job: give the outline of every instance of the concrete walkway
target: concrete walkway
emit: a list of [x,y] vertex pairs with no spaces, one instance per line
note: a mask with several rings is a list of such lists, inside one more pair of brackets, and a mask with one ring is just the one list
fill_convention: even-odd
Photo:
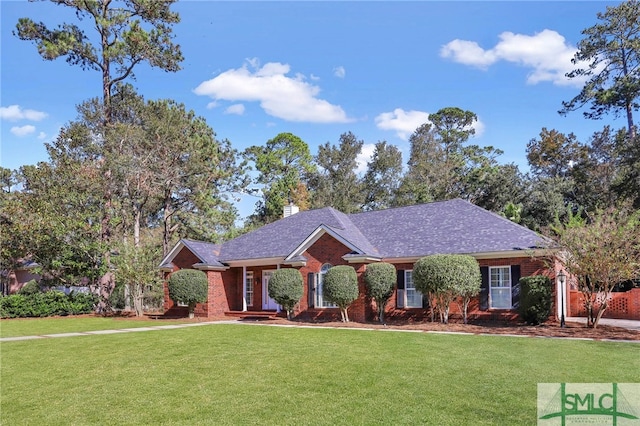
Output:
[[[72,332],[66,333],[10,337],[0,338],[0,342],[20,341],[40,339],[96,335],[115,334],[133,332],[140,332],[202,326],[216,324],[238,324],[265,325],[258,322],[252,323],[244,323],[238,320],[221,320],[217,321],[213,321],[193,323],[165,325],[143,327],[119,329],[89,331],[85,332]],[[636,330],[640,333],[640,321],[628,320],[611,319],[601,318],[600,324],[626,328],[630,330]],[[316,325],[276,324],[269,324],[269,326],[315,328],[322,327]],[[586,318],[574,317],[567,317],[566,322],[577,322],[586,324]],[[433,331],[427,331],[427,333],[468,334],[468,333],[445,332]],[[345,327],[345,329],[356,330],[376,330],[372,328],[362,328]],[[424,332],[420,330],[396,330],[401,331]],[[397,331],[389,329],[383,331]],[[636,343],[640,343],[640,341],[631,341]],[[560,338],[569,339],[566,337],[558,337]],[[524,337],[519,335],[516,337]]]
[[139,332],[159,330],[176,329],[181,328],[201,326],[214,324],[237,323],[237,320],[231,320],[227,321],[216,321],[192,323],[165,325],[129,328],[121,329],[101,330],[82,332],[74,332],[54,334],[23,336],[10,337],[0,338],[0,342],[28,340],[52,338],[70,337],[92,335],[114,334],[132,332]]

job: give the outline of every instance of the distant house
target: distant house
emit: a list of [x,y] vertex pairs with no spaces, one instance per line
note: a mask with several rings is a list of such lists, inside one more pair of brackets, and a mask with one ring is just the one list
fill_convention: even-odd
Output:
[[[304,295],[294,312],[297,317],[332,321],[339,318],[339,311],[323,298],[323,278],[329,267],[346,264],[355,267],[359,277],[360,297],[349,307],[349,316],[354,322],[374,319],[374,304],[366,297],[363,274],[368,264],[384,261],[395,265],[397,272],[397,286],[386,312],[388,318],[420,319],[429,315],[425,298],[415,288],[412,277],[413,264],[421,257],[434,254],[469,254],[478,260],[482,277],[482,291],[469,307],[470,318],[503,319],[516,319],[520,296],[518,281],[521,276],[544,274],[554,278],[559,266],[552,250],[543,247],[543,238],[535,232],[463,200],[445,201],[348,215],[331,208],[299,212],[219,245],[184,239],[178,242],[159,265],[167,277],[172,272],[186,267],[206,271],[209,282],[209,299],[196,307],[196,316],[212,318],[241,313],[276,312],[278,304],[268,296],[268,283],[272,273],[279,268],[295,268],[301,271],[305,285]],[[176,309],[165,290],[165,311]]]
[[16,267],[1,271],[2,275],[0,282],[0,294],[5,295],[14,294],[20,291],[25,284],[31,280],[40,281],[41,277],[38,273],[37,275],[34,270],[40,266],[37,263],[31,260],[25,259],[20,259]]

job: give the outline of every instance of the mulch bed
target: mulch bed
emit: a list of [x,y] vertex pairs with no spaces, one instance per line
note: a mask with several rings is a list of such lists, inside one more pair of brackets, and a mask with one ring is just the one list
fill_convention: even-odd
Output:
[[531,326],[524,324],[500,322],[477,322],[468,324],[458,323],[443,324],[435,322],[390,323],[383,325],[376,323],[360,323],[352,322],[348,323],[336,322],[311,322],[294,320],[290,321],[280,318],[254,321],[269,324],[279,324],[309,326],[340,327],[378,329],[417,330],[435,332],[450,332],[476,334],[494,334],[547,337],[561,337],[578,339],[615,340],[629,340],[640,341],[640,332],[623,328],[604,325],[599,325],[596,329],[588,328],[583,324],[570,322],[566,322],[566,327],[562,328],[558,322],[550,322],[537,326]]
[[[351,322],[347,323],[337,322],[308,321],[296,320],[289,321],[284,318],[277,317],[268,319],[252,319],[240,320],[248,323],[253,322],[266,324],[312,326],[344,328],[415,330],[446,333],[493,334],[546,337],[559,337],[579,339],[612,340],[623,340],[640,341],[640,331],[605,325],[599,325],[596,329],[588,328],[583,324],[568,321],[565,328],[560,327],[559,322],[550,321],[538,326],[532,326],[521,323],[509,322],[474,322],[467,324],[454,320],[448,324],[426,321],[422,322],[390,321],[385,325],[374,322]],[[160,322],[164,319],[179,319],[174,317],[164,317],[161,313],[151,314],[138,318],[132,313],[120,313],[111,316],[128,320],[140,319],[141,320],[156,319]],[[178,318],[182,321],[189,322],[200,322],[220,320],[231,320],[235,318],[225,317],[219,318]],[[92,316],[95,314],[87,314],[82,316]]]

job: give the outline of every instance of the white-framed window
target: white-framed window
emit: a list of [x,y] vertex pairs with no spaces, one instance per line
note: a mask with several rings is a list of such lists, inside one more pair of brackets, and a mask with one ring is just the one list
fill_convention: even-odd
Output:
[[336,305],[327,301],[323,297],[323,285],[324,277],[328,270],[333,266],[327,263],[323,264],[318,275],[316,288],[315,295],[316,299],[315,302],[315,306],[321,308],[332,308],[336,307]]
[[413,280],[412,274],[412,270],[405,270],[405,295],[406,299],[405,303],[405,307],[410,308],[423,308],[423,297],[422,293],[418,291],[415,287]]
[[489,267],[489,307],[496,309],[512,309],[511,269],[510,266],[500,266],[498,267]]
[[245,288],[245,295],[246,305],[249,306],[253,306],[254,292],[254,275],[253,271],[247,271],[246,273]]
[[398,270],[398,280],[396,298],[396,304],[398,308],[423,308],[423,296],[421,292],[416,289],[413,280],[413,270]]

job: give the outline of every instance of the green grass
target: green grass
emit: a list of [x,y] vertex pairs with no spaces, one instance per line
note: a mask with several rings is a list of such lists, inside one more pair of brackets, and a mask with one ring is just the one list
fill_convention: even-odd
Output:
[[149,425],[202,424],[225,425],[278,424],[284,425],[337,424],[528,425],[536,423],[536,387],[538,382],[635,382],[640,368],[640,344],[490,336],[477,336],[311,328],[307,329],[241,325],[211,325],[150,332],[5,342],[1,346],[0,424],[36,424],[57,425],[122,424]]
[[180,320],[144,320],[108,317],[79,316],[79,317],[32,318],[16,319],[6,319],[0,320],[0,337],[12,337],[34,335],[56,334],[60,333],[81,332],[114,329],[142,327],[173,324],[184,322]]

